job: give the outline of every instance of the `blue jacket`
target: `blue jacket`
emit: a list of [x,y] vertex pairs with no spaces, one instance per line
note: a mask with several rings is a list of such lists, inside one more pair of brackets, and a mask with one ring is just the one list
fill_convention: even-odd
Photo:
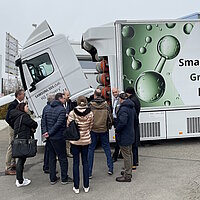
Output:
[[55,100],[49,105],[51,106],[47,109],[46,110],[44,114],[44,123],[46,123],[47,124],[43,126],[45,127],[46,125],[46,130],[44,127],[43,131],[48,132],[49,136],[49,139],[56,140],[64,139],[63,134],[64,129],[65,131],[66,125],[66,111],[61,102],[57,100]]
[[51,107],[50,103],[48,102],[47,101],[47,105],[44,107],[42,115],[41,124],[41,131],[43,135],[45,133],[49,131],[47,131],[46,116],[46,113]]
[[133,144],[134,142],[135,144],[135,136],[134,125],[136,117],[136,111],[133,102],[129,99],[127,99],[121,104],[119,110],[117,114],[117,122],[115,131],[116,135],[116,138],[120,146],[128,146]]

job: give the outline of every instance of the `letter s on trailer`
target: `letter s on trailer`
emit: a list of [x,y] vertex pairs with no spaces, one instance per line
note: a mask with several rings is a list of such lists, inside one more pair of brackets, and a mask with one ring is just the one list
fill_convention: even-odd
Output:
[[[16,61],[16,65],[19,66],[22,83],[25,90],[29,105],[30,108],[38,118],[36,120],[40,123],[40,118],[42,114],[42,111],[47,102],[47,95],[50,93],[54,93],[63,92],[64,89],[68,89],[70,91],[72,100],[76,98],[81,95],[91,95],[94,91],[88,84],[82,69],[70,44],[66,37],[63,35],[54,35],[52,31],[46,21],[45,21],[37,27],[29,37],[24,45],[19,57]],[[36,133],[36,137],[38,140],[38,144],[41,145],[42,143],[42,139],[40,129],[40,125]]]
[[176,138],[191,137],[200,137],[200,88],[199,81],[195,81],[191,80],[191,74],[199,74],[199,66],[195,65],[190,67],[182,65],[179,61],[188,60],[193,60],[195,61],[200,59],[200,20],[195,20],[191,19],[187,20],[180,19],[178,20],[142,21],[117,21],[103,26],[90,28],[82,35],[82,48],[91,54],[94,61],[96,57],[106,60],[109,67],[110,85],[110,89],[116,87],[123,91],[130,86],[134,87],[136,94],[140,101],[142,107],[140,115],[140,134],[141,140],[150,140]]

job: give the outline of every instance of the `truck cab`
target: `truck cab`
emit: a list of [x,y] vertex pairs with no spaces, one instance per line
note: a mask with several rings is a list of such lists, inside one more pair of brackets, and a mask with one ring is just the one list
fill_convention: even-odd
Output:
[[[30,110],[33,112],[36,117],[35,119],[39,124],[38,128],[35,135],[38,140],[38,144],[42,146],[42,139],[40,123],[43,109],[47,102],[47,98],[48,94],[62,92],[66,89],[70,92],[72,100],[75,100],[79,95],[89,96],[93,94],[94,90],[92,87],[92,83],[88,83],[94,81],[92,76],[88,78],[84,73],[82,68],[75,54],[73,49],[65,35],[54,35],[51,29],[46,21],[45,21],[37,27],[29,37],[24,45],[22,50],[20,54],[16,60],[16,64],[19,68],[21,78],[24,89],[25,89],[26,97],[28,101]],[[85,62],[89,62],[90,55],[86,52],[86,56],[82,58]],[[94,73],[93,69],[95,64],[92,62],[92,68],[89,73]]]

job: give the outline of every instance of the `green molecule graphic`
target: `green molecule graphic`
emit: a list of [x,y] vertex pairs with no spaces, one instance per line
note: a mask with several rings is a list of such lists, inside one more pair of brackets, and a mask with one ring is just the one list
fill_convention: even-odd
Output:
[[153,30],[152,29],[152,24],[151,26],[150,24],[146,26],[146,29],[149,31]]
[[147,50],[146,47],[141,47],[139,50],[141,54],[145,54]]
[[132,63],[132,69],[137,70],[139,70],[141,68],[142,64],[139,60],[134,59]]
[[161,72],[164,65],[166,61],[172,59],[176,57],[180,51],[180,44],[178,40],[178,39],[171,35],[167,35],[163,37],[159,40],[157,47],[158,52],[161,56],[159,63],[157,64],[156,71]]
[[184,25],[183,30],[185,34],[189,35],[191,32],[193,28],[193,25],[190,23],[188,23]]
[[165,106],[170,106],[171,104],[172,103],[168,100],[167,99],[164,103]]
[[132,69],[137,70],[141,68],[142,64],[139,60],[135,59],[134,55],[135,57],[135,52],[134,48],[131,47],[126,50],[126,55],[132,58],[132,66],[131,64],[132,68]]
[[159,100],[163,95],[165,91],[165,81],[161,73],[162,70],[166,61],[172,59],[176,57],[180,51],[180,44],[176,37],[170,35],[166,35],[159,40],[157,46],[158,53],[159,53],[161,57],[158,62],[154,70],[155,71],[147,71],[142,73],[137,79],[134,86],[136,91],[137,96],[142,100],[146,102],[151,103]]
[[122,28],[122,33],[123,37],[128,38],[132,38],[134,35],[134,29],[131,27],[127,25]]
[[166,23],[166,26],[171,29],[172,27],[173,29],[176,25],[176,23]]
[[146,48],[148,44],[152,42],[152,38],[149,36],[148,35],[145,39],[145,45],[139,49],[139,50],[141,54],[145,54],[147,52],[147,48]]
[[164,93],[165,89],[165,83],[164,79],[159,73],[152,71],[148,71],[143,73],[142,73],[136,81],[135,85],[135,89],[139,98],[144,101],[147,102],[151,103],[156,101],[162,97]]
[[134,56],[135,55],[135,51],[133,47],[132,49],[131,47],[126,50],[126,55],[130,57]]

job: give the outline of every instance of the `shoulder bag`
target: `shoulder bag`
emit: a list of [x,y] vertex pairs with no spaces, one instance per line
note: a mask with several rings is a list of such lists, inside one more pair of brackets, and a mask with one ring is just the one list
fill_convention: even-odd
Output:
[[20,119],[19,127],[18,130],[17,137],[15,137],[11,144],[12,144],[12,157],[15,158],[19,158],[23,157],[27,158],[30,157],[34,157],[36,155],[37,151],[37,140],[33,138],[32,139],[28,139],[28,135],[27,134],[27,139],[22,139],[18,138],[18,134],[20,130],[23,116],[23,114]]
[[78,126],[76,122],[75,121],[75,114],[74,116],[74,120],[71,121],[68,127],[67,126],[63,133],[64,138],[66,139],[64,140],[69,140],[76,141],[80,139],[80,134]]

